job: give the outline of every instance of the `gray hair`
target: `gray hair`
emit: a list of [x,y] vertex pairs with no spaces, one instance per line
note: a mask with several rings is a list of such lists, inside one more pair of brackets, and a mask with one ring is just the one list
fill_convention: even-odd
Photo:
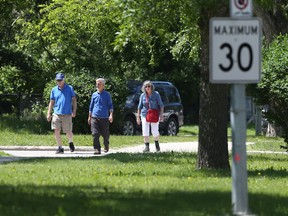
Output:
[[147,92],[145,90],[145,86],[150,85],[151,86],[151,90],[154,91],[155,87],[154,86],[150,80],[148,80],[144,81],[144,82],[141,89],[142,92]]
[[105,85],[106,81],[104,78],[98,78],[97,77],[96,82],[99,81],[104,85]]

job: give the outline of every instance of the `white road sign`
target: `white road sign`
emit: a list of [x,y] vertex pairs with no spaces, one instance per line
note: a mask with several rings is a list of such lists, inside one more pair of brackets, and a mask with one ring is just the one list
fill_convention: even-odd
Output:
[[230,15],[231,17],[242,16],[249,16],[251,17],[253,15],[252,10],[252,0],[230,0]]
[[261,51],[262,21],[258,18],[237,19],[229,18],[212,18],[210,21],[210,42],[209,46],[210,52],[210,82],[215,83],[255,83],[259,82],[261,74]]

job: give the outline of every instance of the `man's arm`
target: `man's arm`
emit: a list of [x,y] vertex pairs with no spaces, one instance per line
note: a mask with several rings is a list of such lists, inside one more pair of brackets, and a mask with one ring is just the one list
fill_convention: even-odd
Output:
[[72,117],[75,117],[76,115],[77,105],[77,101],[76,97],[72,97]]
[[110,109],[109,111],[110,113],[109,118],[109,122],[112,123],[113,121],[113,109]]
[[51,117],[52,109],[54,107],[55,101],[54,100],[50,100],[48,108],[47,115],[46,117],[48,122],[52,121],[51,120],[51,118],[52,116]]

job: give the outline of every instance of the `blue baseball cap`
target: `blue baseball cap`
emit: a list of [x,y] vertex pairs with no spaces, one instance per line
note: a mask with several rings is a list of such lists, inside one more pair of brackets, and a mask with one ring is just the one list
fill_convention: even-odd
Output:
[[65,76],[64,75],[63,73],[57,73],[56,76],[56,78],[54,79],[59,80],[63,80]]

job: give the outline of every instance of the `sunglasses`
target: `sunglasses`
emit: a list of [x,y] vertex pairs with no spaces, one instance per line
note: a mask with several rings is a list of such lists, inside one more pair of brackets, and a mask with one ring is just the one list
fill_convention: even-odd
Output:
[[57,82],[60,82],[64,80],[62,80],[57,80]]
[[146,85],[145,88],[150,88],[151,86],[150,85]]

